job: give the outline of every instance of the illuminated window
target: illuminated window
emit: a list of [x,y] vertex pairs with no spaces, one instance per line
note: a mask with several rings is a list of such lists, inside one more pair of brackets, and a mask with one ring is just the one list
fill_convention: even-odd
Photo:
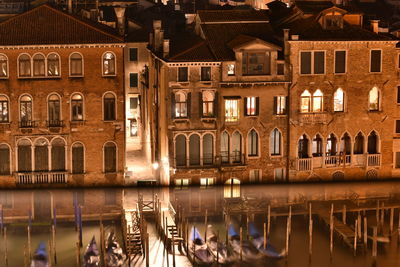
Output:
[[48,101],[48,125],[51,126],[60,126],[60,121],[61,117],[60,110],[60,99],[58,95],[54,94],[53,94],[49,96]]
[[380,95],[379,90],[377,87],[374,87],[370,90],[369,95],[369,110],[372,111],[378,111],[380,107],[380,102],[379,104],[380,99]]
[[257,133],[253,128],[249,133],[247,137],[248,141],[248,156],[250,157],[254,156],[258,156],[258,135]]
[[83,119],[83,99],[82,95],[78,94],[74,94],[71,99],[71,115],[72,121],[82,121]]
[[344,110],[344,93],[342,89],[340,88],[338,88],[334,94],[334,111],[337,112],[343,112]]
[[7,97],[4,96],[0,96],[0,123],[5,122],[9,122],[9,103]]
[[239,198],[240,196],[240,180],[239,180],[235,178],[231,178],[233,179],[229,179],[225,182],[224,189],[224,198]]
[[115,56],[113,53],[109,52],[108,52],[103,55],[103,75],[115,75],[116,71],[115,60]]
[[328,137],[326,147],[326,155],[328,156],[332,156],[337,154],[337,139],[334,134],[330,134]]
[[82,56],[78,53],[72,53],[70,56],[70,76],[79,76],[83,75],[83,60]]
[[40,54],[36,54],[33,58],[33,76],[45,76],[45,58],[44,56]]
[[257,116],[259,112],[259,97],[247,97],[243,100],[245,100],[246,109],[245,110],[245,115],[248,116]]
[[228,122],[237,122],[239,119],[239,99],[225,99],[225,121]]
[[0,54],[0,76],[1,78],[8,77],[8,60],[6,56]]
[[185,187],[189,186],[190,182],[190,179],[175,179],[175,186],[178,187]]
[[313,157],[321,157],[323,152],[322,149],[322,138],[317,134],[314,138],[312,142],[312,153]]
[[228,76],[234,76],[235,74],[235,64],[227,64],[227,72]]
[[284,96],[275,96],[274,99],[274,114],[277,115],[285,115],[286,113],[286,104],[287,98]]
[[201,67],[201,81],[211,81],[211,67]]
[[18,60],[19,66],[19,76],[22,77],[26,77],[31,76],[31,59],[29,55],[25,54],[24,54],[20,56]]
[[210,91],[203,91],[201,96],[202,98],[202,117],[213,117],[215,116],[214,111],[214,103],[215,101],[214,92]]
[[187,108],[187,98],[185,93],[183,92],[177,92],[174,97],[175,103],[175,118],[184,118],[188,117]]
[[214,183],[214,178],[202,178],[201,177],[200,182],[201,187],[208,187],[213,185]]
[[305,90],[301,95],[300,112],[302,113],[306,113],[311,112],[311,95],[309,91],[307,90]]
[[322,112],[323,110],[323,95],[322,93],[319,89],[315,91],[313,95],[313,112]]
[[244,54],[243,52],[242,67],[243,72],[242,70],[243,75],[269,75],[271,71],[271,66],[270,52],[266,52],[250,53],[245,52]]
[[276,128],[271,132],[270,137],[270,152],[271,156],[277,156],[281,155],[281,137],[282,139],[281,132]]
[[20,116],[21,126],[23,127],[27,127],[31,125],[32,123],[32,98],[29,96],[25,95],[21,97],[20,102]]
[[47,75],[50,76],[59,76],[60,74],[60,60],[58,55],[54,53],[52,53],[47,56]]

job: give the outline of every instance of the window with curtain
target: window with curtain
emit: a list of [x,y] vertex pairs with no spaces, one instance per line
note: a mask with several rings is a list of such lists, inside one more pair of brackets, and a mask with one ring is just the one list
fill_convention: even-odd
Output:
[[108,52],[103,55],[103,75],[115,75],[116,73],[116,67],[115,56],[113,53],[109,52]]
[[248,139],[248,156],[252,157],[253,156],[258,156],[258,136],[257,132],[253,129],[249,132],[247,139]]
[[340,88],[339,88],[335,91],[334,96],[334,111],[337,112],[343,112],[344,110],[344,93],[342,89]]
[[52,171],[64,171],[66,170],[65,153],[65,143],[63,139],[59,138],[56,139],[51,142],[51,159]]
[[115,144],[111,142],[107,142],[104,146],[104,169],[105,173],[112,173],[117,171],[116,164],[116,148]]
[[237,122],[239,119],[239,99],[225,99],[225,121],[228,122]]
[[202,94],[202,116],[205,117],[214,117],[214,105],[215,99],[214,92],[210,91],[203,91]]
[[10,151],[9,147],[5,144],[0,144],[0,175],[6,175],[10,174]]
[[78,94],[73,94],[71,98],[71,115],[72,121],[82,121],[83,119],[83,99],[82,95]]
[[32,126],[32,112],[33,114],[32,107],[32,98],[29,96],[25,95],[20,98],[20,117],[21,127],[28,127]]
[[185,93],[181,92],[177,92],[176,94],[175,92],[175,118],[184,118],[188,117],[187,110],[187,98]]
[[239,198],[241,194],[240,189],[240,180],[235,178],[231,178],[233,179],[229,179],[225,182],[224,189],[224,198]]
[[4,96],[0,96],[0,123],[5,122],[9,122],[9,103],[8,98]]
[[83,59],[80,53],[72,53],[70,56],[70,76],[79,76],[83,75]]
[[230,138],[228,133],[224,131],[221,135],[221,148],[220,146],[221,154],[221,159],[222,163],[229,163],[229,159],[230,143]]
[[42,77],[40,76],[45,76],[45,57],[41,54],[37,54],[33,56],[33,76]]
[[314,92],[312,101],[313,103],[313,112],[322,112],[323,110],[323,92],[322,94],[321,90],[318,89]]
[[306,113],[311,112],[311,95],[309,91],[307,90],[306,90],[301,94],[300,99],[300,112],[302,113]]
[[84,146],[80,143],[75,143],[72,147],[72,173],[75,174],[80,174],[84,173]]
[[104,108],[104,120],[107,121],[111,121],[116,119],[116,102],[114,94],[110,93],[106,93],[103,98],[104,104],[103,102]]
[[58,95],[54,94],[52,94],[48,99],[48,125],[51,126],[61,126],[60,104],[60,99]]
[[0,78],[8,77],[8,59],[5,55],[1,54],[0,55]]
[[24,54],[20,56],[18,60],[19,70],[19,76],[22,77],[27,77],[31,76],[31,59],[29,55],[25,54]]
[[50,76],[60,76],[60,59],[58,55],[54,53],[52,53],[47,56],[47,75]]
[[281,155],[281,134],[279,130],[275,128],[271,133],[270,136],[270,154],[273,156],[277,156]]
[[369,110],[372,111],[378,111],[380,107],[380,102],[379,104],[380,98],[380,93],[378,88],[376,87],[374,87],[370,90],[369,95]]

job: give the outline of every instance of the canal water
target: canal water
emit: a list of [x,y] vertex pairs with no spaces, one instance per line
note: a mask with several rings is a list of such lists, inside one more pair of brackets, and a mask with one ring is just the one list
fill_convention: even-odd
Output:
[[[77,266],[77,251],[76,243],[79,239],[79,233],[75,228],[76,212],[74,205],[79,206],[82,211],[82,245],[80,257],[93,236],[100,241],[100,224],[102,223],[106,234],[111,231],[116,232],[118,240],[123,247],[122,219],[124,211],[129,212],[135,209],[139,200],[145,203],[152,203],[157,195],[164,212],[170,212],[173,216],[188,222],[189,228],[195,226],[204,237],[207,213],[207,225],[211,225],[219,235],[221,242],[225,242],[227,225],[233,224],[238,232],[242,227],[244,243],[248,240],[247,225],[253,221],[261,235],[268,220],[268,209],[270,209],[270,227],[269,242],[279,251],[287,247],[288,219],[290,223],[290,234],[288,256],[279,260],[264,258],[247,262],[235,262],[232,266],[338,266],[342,267],[359,266],[400,266],[399,218],[400,198],[400,182],[374,182],[372,183],[357,183],[256,185],[250,186],[232,184],[224,187],[127,188],[70,190],[0,190],[0,203],[3,214],[3,231],[7,227],[7,238],[0,234],[0,266],[24,267],[28,260],[28,233],[29,217],[31,217],[31,248],[33,252],[40,242],[49,243],[52,238],[52,224],[56,221],[56,240],[57,266]],[[347,227],[354,230],[354,225],[357,218],[364,222],[364,217],[370,227],[379,226],[380,236],[386,237],[387,243],[377,243],[377,257],[373,257],[373,240],[369,237],[366,248],[361,237],[355,254],[352,246],[354,238],[350,240],[351,246],[345,242],[335,228],[333,242],[333,253],[330,252],[330,229],[323,217],[329,216],[332,208],[335,221],[343,224],[345,214]],[[150,211],[145,214],[150,238],[150,266],[172,266],[173,255],[168,254],[168,261],[155,226],[155,218]],[[186,256],[176,249],[176,266],[192,266]],[[309,212],[310,204],[313,222],[312,241],[312,253],[310,257]],[[145,260],[137,258],[131,261],[131,266],[145,266]],[[8,264],[5,263],[6,247]]]

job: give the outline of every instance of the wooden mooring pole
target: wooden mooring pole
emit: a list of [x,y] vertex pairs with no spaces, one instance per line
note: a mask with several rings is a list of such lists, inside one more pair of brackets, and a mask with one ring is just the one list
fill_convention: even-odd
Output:
[[334,208],[334,204],[332,202],[331,206],[330,215],[330,256],[332,260],[333,250],[333,237],[334,227],[333,212]]
[[289,216],[287,217],[286,234],[286,247],[285,245],[286,252],[287,257],[289,254],[289,248],[290,232],[290,219],[291,213],[290,215],[291,208],[289,211]]
[[309,203],[309,259],[311,262],[312,250],[312,245],[313,237],[312,239],[313,231],[313,227],[312,210],[312,205],[313,204]]
[[394,215],[394,208],[391,208],[390,211],[390,234],[394,233],[393,232]]
[[5,258],[5,266],[7,267],[8,265],[8,254],[7,239],[7,227],[4,227],[3,231],[5,232],[3,232],[4,242]]
[[358,227],[358,219],[355,220],[354,233],[354,251],[353,255],[356,256],[357,245],[357,241]]
[[342,220],[343,224],[346,224],[346,217],[347,213],[346,210],[346,205],[343,205],[342,216]]
[[240,229],[240,260],[242,263],[243,259],[242,255],[243,253],[243,248],[242,250],[243,242],[243,230],[241,226]]
[[367,216],[364,216],[364,234],[363,239],[365,248],[367,248],[368,234],[367,229],[368,231],[367,222]]
[[264,236],[263,234],[264,240],[263,245],[264,249],[266,249],[267,241],[267,232],[266,228],[267,228],[266,224],[264,221],[263,228],[263,232]]
[[376,226],[373,229],[373,241],[372,252],[372,256],[375,260],[377,256],[377,234],[378,230]]
[[145,243],[146,253],[146,267],[149,267],[150,265],[150,258],[149,243],[149,235],[150,234],[146,233]]
[[267,220],[267,237],[268,239],[270,234],[271,218],[271,207],[272,206],[268,205],[268,209]]

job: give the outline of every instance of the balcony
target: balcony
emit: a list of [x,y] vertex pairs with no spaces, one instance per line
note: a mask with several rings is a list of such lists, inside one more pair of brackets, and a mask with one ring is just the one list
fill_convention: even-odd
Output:
[[296,164],[296,169],[299,171],[311,171],[312,169],[323,168],[353,167],[381,167],[381,154],[353,154],[351,155],[334,155],[320,156],[308,158],[298,158]]
[[227,152],[221,152],[221,156],[207,155],[197,160],[186,159],[186,162],[179,162],[174,158],[174,164],[175,168],[180,169],[194,169],[209,168],[213,168],[221,166],[241,166],[245,165],[245,155],[240,153],[233,153],[229,156]]
[[300,123],[307,124],[326,124],[329,122],[329,118],[328,113],[324,112],[320,113],[300,113],[299,115],[299,119]]
[[37,123],[36,121],[28,120],[22,120],[24,121],[19,121],[19,127],[22,128],[33,128],[37,127]]
[[329,155],[325,157],[325,167],[329,168],[336,167],[350,166],[351,164],[351,155]]
[[368,166],[373,167],[379,167],[381,164],[381,155],[379,154],[368,154],[367,157],[367,162]]
[[66,172],[51,172],[35,173],[31,172],[33,173],[17,173],[15,174],[16,184],[26,184],[24,185],[31,184],[66,184],[68,180],[68,176]]
[[312,158],[301,158],[297,159],[297,170],[300,171],[311,171],[313,166],[312,162],[313,164]]
[[240,153],[241,152],[234,152],[230,154],[227,153],[229,152],[221,152],[220,160],[220,165],[226,166],[233,165],[244,165],[245,163],[245,155]]
[[63,120],[47,120],[46,123],[47,127],[63,127]]

